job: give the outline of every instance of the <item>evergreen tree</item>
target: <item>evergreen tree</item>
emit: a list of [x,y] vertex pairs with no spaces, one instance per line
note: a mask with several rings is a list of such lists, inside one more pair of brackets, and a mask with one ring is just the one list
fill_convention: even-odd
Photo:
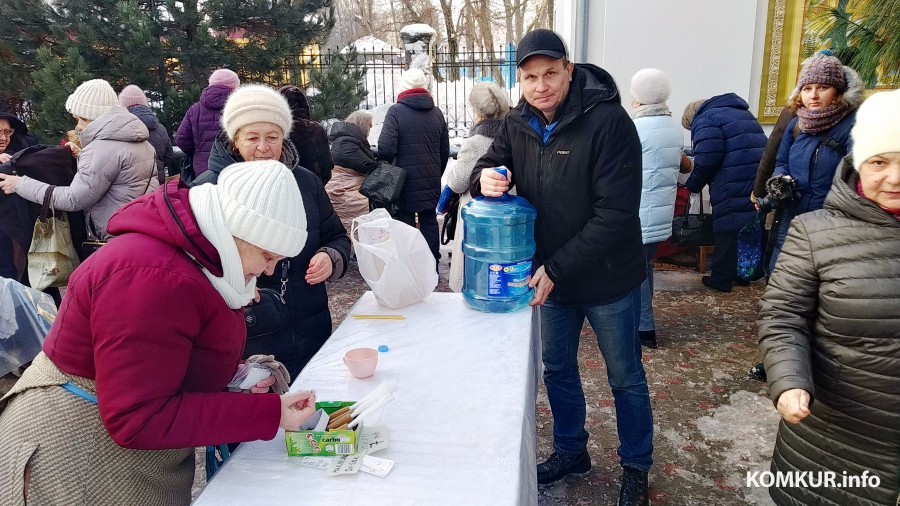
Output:
[[39,47],[51,44],[49,21],[49,10],[44,0],[2,0],[3,8],[0,17],[0,89],[5,100],[11,103],[14,109],[20,109],[28,91],[32,87],[31,72],[37,69],[37,52]]
[[365,99],[367,93],[362,83],[366,70],[365,65],[358,64],[358,54],[356,49],[350,45],[346,52],[342,52],[332,55],[327,65],[322,68],[312,70],[309,74],[309,86],[315,89],[315,93],[310,93],[309,100],[313,119],[323,120],[334,118],[343,119],[350,113],[358,109],[361,101]]
[[[58,97],[75,89],[67,85],[77,76],[106,79],[118,90],[131,83],[142,87],[167,128],[172,130],[203,87],[214,68],[234,68],[245,81],[283,82],[284,78],[280,71],[293,62],[302,47],[326,38],[333,24],[330,7],[333,0],[53,0],[3,0],[4,7],[0,25],[0,90],[30,90],[39,85],[48,88],[31,92],[33,98]],[[73,48],[80,58],[77,66],[65,60]],[[60,77],[57,81],[45,79],[39,84],[34,80],[37,75]],[[29,54],[44,46],[48,51],[39,58]],[[16,14],[8,17],[6,6],[13,2]],[[22,65],[30,62],[31,67],[17,67],[6,64],[7,60]],[[39,105],[44,114],[54,107]],[[237,34],[243,35],[246,40],[235,40]],[[50,123],[42,123],[41,131]]]
[[38,69],[30,74],[33,86],[27,98],[34,104],[33,118],[30,124],[30,132],[38,137],[43,143],[52,144],[58,143],[66,131],[75,127],[75,121],[65,108],[66,98],[83,82],[94,77],[87,71],[86,62],[76,48],[70,48],[64,58],[58,58],[47,48],[39,48],[36,57]]

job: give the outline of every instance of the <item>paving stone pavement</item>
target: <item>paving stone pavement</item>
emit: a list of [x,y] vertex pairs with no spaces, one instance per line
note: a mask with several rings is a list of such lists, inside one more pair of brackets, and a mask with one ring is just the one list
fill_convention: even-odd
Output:
[[[747,378],[747,369],[759,359],[754,323],[763,286],[762,281],[726,294],[710,291],[699,283],[700,274],[689,270],[658,271],[655,279],[657,292],[654,303],[660,349],[645,350],[643,358],[651,393],[655,428],[654,465],[650,475],[652,505],[771,505],[766,489],[745,487],[746,472],[768,470],[779,417],[767,397],[764,385]],[[584,326],[580,348],[581,373],[588,406],[589,451],[594,468],[584,476],[568,478],[539,490],[539,505],[603,505],[616,503],[619,474],[613,400],[605,377],[606,371],[590,327]],[[329,285],[330,303],[335,327],[342,321],[352,305],[368,288],[354,267],[346,277]],[[545,391],[541,386],[537,402],[537,450],[539,462],[550,454],[552,443],[552,421]],[[449,291],[446,280],[448,265],[446,249],[440,265],[441,281],[437,291]],[[0,393],[7,391],[15,378],[0,378]]]

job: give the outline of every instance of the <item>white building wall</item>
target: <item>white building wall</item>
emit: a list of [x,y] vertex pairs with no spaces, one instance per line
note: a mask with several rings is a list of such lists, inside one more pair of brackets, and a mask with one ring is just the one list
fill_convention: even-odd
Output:
[[[630,109],[631,97],[629,90],[631,76],[641,68],[654,67],[666,73],[671,80],[673,91],[668,103],[675,117],[679,118],[686,105],[693,101],[733,91],[749,102],[751,112],[756,113],[768,2],[764,0],[557,0],[555,28],[567,42],[570,53],[576,61],[597,64],[612,74],[620,89],[624,105]],[[578,49],[583,47],[586,57],[580,58]],[[685,131],[686,143],[690,133]]]

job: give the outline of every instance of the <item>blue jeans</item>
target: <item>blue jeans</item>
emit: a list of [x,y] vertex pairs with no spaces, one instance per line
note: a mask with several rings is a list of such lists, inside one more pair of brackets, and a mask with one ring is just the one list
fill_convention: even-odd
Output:
[[653,291],[653,279],[654,271],[653,262],[659,243],[644,244],[643,248],[646,259],[646,267],[647,277],[642,284],[640,288],[641,303],[640,306],[640,314],[639,331],[650,331],[655,330],[655,324],[652,305]]
[[640,287],[635,287],[620,300],[600,306],[558,305],[549,300],[541,309],[543,345],[544,380],[554,421],[553,432],[555,450],[566,453],[580,453],[587,447],[588,434],[584,427],[586,415],[585,399],[580,378],[577,355],[581,330],[586,316],[597,337],[597,342],[607,366],[607,376],[614,398],[620,446],[617,451],[623,465],[646,471],[652,466],[653,423],[648,387],[641,359],[641,347],[637,332],[640,306]]

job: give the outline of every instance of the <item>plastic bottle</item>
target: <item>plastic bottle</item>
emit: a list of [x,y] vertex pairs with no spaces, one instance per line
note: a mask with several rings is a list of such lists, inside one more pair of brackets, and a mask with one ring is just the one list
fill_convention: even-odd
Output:
[[[534,226],[537,212],[534,207],[523,198],[504,193],[501,197],[478,197],[462,208],[461,215],[464,228],[462,248],[465,260],[462,294],[467,304],[474,309],[487,312],[510,312],[527,306],[533,297],[533,289],[527,285],[531,275],[532,259],[535,253]],[[506,167],[497,167],[495,171],[507,175]]]

